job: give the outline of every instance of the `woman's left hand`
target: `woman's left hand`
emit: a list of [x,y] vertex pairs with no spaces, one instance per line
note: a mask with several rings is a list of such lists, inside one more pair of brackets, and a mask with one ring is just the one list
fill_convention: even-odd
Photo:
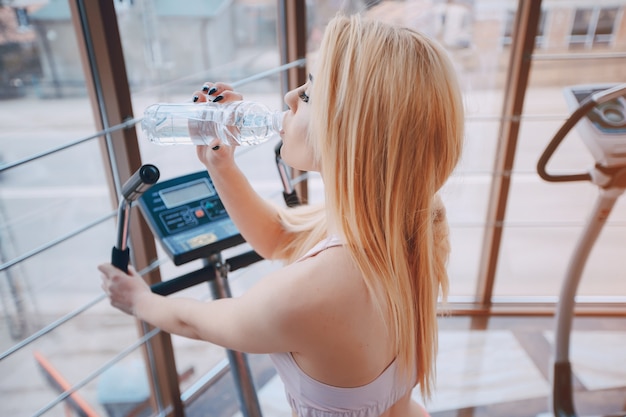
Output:
[[150,288],[140,275],[130,265],[128,275],[111,264],[103,264],[98,266],[98,270],[102,273],[101,277],[102,281],[101,287],[110,299],[111,305],[128,314],[134,315],[137,301],[140,296],[146,293],[151,294]]

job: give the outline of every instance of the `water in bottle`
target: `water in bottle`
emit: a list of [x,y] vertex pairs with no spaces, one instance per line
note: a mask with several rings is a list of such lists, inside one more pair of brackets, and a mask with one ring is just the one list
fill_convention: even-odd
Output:
[[164,145],[169,144],[187,144],[202,145],[211,143],[216,138],[220,139],[222,143],[232,146],[243,145],[254,145],[262,143],[278,135],[282,127],[284,112],[272,111],[262,104],[249,101],[238,101],[223,104],[210,102],[204,103],[157,103],[146,108],[141,125],[144,132],[151,142]]

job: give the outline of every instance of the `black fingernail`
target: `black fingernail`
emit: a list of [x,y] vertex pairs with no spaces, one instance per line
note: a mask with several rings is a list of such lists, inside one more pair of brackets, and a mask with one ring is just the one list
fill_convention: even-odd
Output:
[[221,101],[224,97],[221,95],[217,96],[213,101],[213,102],[217,102]]
[[216,87],[212,87],[209,91],[208,89],[208,95],[211,95],[215,93],[216,91],[217,93],[217,89]]
[[215,145],[217,146],[212,147],[212,150],[216,150],[215,151],[220,149],[220,145]]
[[198,102],[196,101],[200,98],[196,95],[194,95],[193,98],[193,102]]
[[202,91],[206,93],[209,89],[209,86],[208,85],[204,85],[202,88]]

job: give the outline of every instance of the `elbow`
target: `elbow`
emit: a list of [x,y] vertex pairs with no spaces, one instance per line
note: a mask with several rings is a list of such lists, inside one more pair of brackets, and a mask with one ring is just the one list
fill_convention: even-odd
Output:
[[168,331],[168,333],[179,335],[186,338],[197,340],[206,340],[201,333],[199,329],[187,322],[183,320],[177,320],[170,332],[169,330],[164,328],[161,330]]
[[258,241],[253,244],[250,242],[253,249],[262,259],[274,261],[275,260],[284,260],[286,248],[288,244],[288,238],[284,228],[280,230],[276,231],[265,239]]

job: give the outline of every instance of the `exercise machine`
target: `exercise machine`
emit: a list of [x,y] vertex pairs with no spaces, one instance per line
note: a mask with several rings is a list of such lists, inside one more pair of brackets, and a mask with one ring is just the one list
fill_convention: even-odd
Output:
[[[263,259],[252,251],[224,262],[220,251],[245,242],[224,208],[206,170],[157,183],[160,173],[154,165],[143,165],[122,187],[118,216],[118,233],[116,245],[112,249],[111,263],[127,273],[130,253],[127,243],[131,204],[137,201],[143,215],[155,237],[160,241],[165,251],[177,266],[199,259],[203,259],[203,267],[190,273],[151,286],[152,291],[161,295],[169,295],[204,282],[208,283],[215,299],[229,297],[231,293],[227,278],[228,272],[248,265]],[[262,417],[247,358],[245,353],[227,350],[227,356],[233,375],[242,412],[245,417]]]
[[[246,243],[228,215],[206,171],[196,172],[158,183],[159,174],[157,167],[145,165],[123,185],[118,214],[118,239],[112,253],[112,264],[127,272],[129,252],[126,244],[131,203],[137,201],[142,213],[152,232],[175,265],[179,266],[200,259],[203,265],[199,270],[150,286],[153,292],[162,295],[168,295],[202,283],[208,283],[214,299],[232,297],[227,278],[228,272],[248,266],[263,259],[260,255],[251,250],[224,260],[221,251]],[[232,372],[243,417],[261,417],[261,411],[247,357],[244,353],[227,349],[228,361]],[[281,141],[275,148],[275,160],[283,188],[283,198],[288,207],[292,207],[300,204],[291,174],[291,168],[286,165],[280,156]]]
[[[553,137],[538,161],[537,170],[542,179],[551,182],[589,181],[599,187],[599,195],[576,246],[571,258],[562,284],[556,312],[556,322],[552,380],[551,406],[555,417],[577,417],[573,402],[572,373],[569,357],[570,338],[574,313],[576,292],[588,257],[616,202],[626,188],[626,84],[574,85],[565,89],[565,98],[572,112],[570,116]],[[597,162],[590,171],[577,174],[556,175],[546,172],[546,165],[559,145],[575,125],[583,141]],[[616,417],[625,417],[626,412],[612,415]]]

